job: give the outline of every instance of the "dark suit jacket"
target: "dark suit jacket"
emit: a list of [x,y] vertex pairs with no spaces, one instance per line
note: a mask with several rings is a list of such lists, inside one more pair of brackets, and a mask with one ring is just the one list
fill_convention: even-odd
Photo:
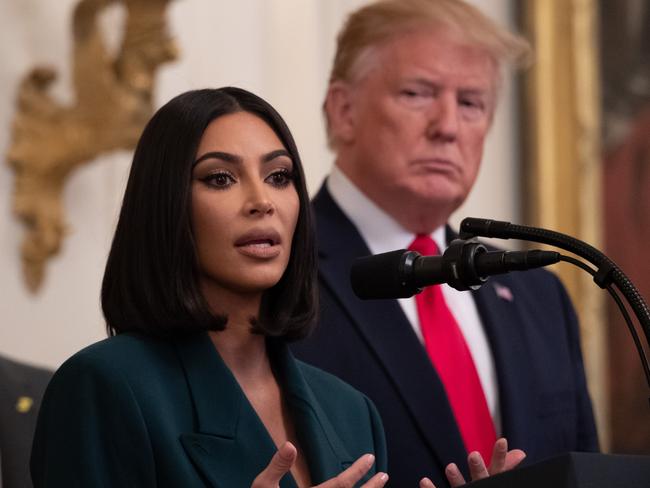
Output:
[[22,488],[31,486],[28,466],[32,440],[41,399],[52,373],[44,369],[33,367],[0,357],[0,460],[2,488]]
[[[354,295],[349,282],[349,268],[356,257],[369,254],[369,250],[355,227],[343,213],[323,186],[312,203],[316,216],[319,252],[321,308],[320,325],[310,338],[292,347],[296,356],[338,376],[370,397],[377,407],[383,420],[388,448],[390,485],[400,487],[417,486],[417,480],[427,474],[440,488],[447,485],[442,471],[447,463],[456,462],[465,469],[466,453],[441,382],[421,344],[396,300],[361,301]],[[508,438],[510,447],[525,449],[531,462],[561,452],[577,450],[597,450],[598,446],[591,405],[586,387],[575,314],[561,283],[550,273],[538,270],[495,277],[473,294],[496,363],[503,434]],[[512,295],[512,301],[497,296],[495,283],[508,288]]]
[[[207,335],[201,334],[186,340],[171,343],[129,334],[123,334],[92,345],[73,356],[57,371],[45,395],[37,427],[31,461],[32,478],[36,487],[89,487],[93,486],[132,487],[249,487],[254,478],[265,468],[276,450],[276,446]],[[373,405],[362,395],[332,376],[295,360],[283,343],[268,340],[271,359],[293,418],[301,446],[305,452],[313,482],[318,483],[335,476],[366,452],[376,453],[376,469],[385,469],[385,447],[381,423]],[[286,474],[281,483],[281,487],[296,487],[293,478]]]

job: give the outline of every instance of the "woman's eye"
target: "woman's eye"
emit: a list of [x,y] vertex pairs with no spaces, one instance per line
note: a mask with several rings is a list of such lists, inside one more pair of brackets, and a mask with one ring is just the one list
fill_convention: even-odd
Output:
[[235,181],[234,177],[230,174],[225,172],[218,173],[214,173],[206,176],[203,180],[206,184],[217,189],[225,189],[231,186]]
[[293,175],[290,171],[286,170],[281,170],[270,174],[265,180],[275,187],[279,188],[283,188],[287,186],[291,183],[293,179]]

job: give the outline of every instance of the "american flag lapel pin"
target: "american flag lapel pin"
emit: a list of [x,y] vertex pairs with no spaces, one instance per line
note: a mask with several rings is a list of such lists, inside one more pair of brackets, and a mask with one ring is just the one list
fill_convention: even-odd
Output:
[[513,302],[514,298],[513,294],[509,287],[500,284],[495,282],[493,285],[497,296],[502,299],[509,302]]

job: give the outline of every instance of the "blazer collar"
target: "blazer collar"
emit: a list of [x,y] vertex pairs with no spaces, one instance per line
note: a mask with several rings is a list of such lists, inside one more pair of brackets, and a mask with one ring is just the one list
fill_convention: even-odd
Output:
[[[440,460],[440,470],[450,462],[460,462],[466,455],[461,436],[456,425],[451,408],[445,399],[444,388],[428,357],[403,312],[395,300],[361,301],[354,295],[349,280],[350,267],[355,258],[371,253],[354,226],[333,201],[326,188],[322,187],[313,202],[317,217],[320,268],[319,272],[322,280],[349,313],[356,327],[373,351],[410,411],[414,422],[419,428],[435,456]],[[429,391],[423,389],[422,385],[430,385]]]
[[[277,449],[273,441],[232,374],[219,355],[207,334],[200,334],[179,342],[176,347],[185,372],[196,417],[196,432],[181,434],[181,441],[190,458],[206,480],[214,487],[248,486],[257,474],[264,469]],[[339,474],[342,469],[350,465],[352,461],[316,399],[289,350],[280,340],[268,340],[267,345],[274,369],[291,413],[301,448],[306,454],[313,483],[324,481]],[[289,473],[280,483],[281,488],[295,488],[296,484]]]
[[316,398],[313,391],[306,381],[300,367],[300,363],[295,360],[289,349],[284,342],[269,339],[268,343],[270,355],[278,378],[283,386],[284,395],[291,412],[301,447],[306,453],[313,483],[320,483],[338,475],[342,470],[350,466],[354,460],[347,450]]

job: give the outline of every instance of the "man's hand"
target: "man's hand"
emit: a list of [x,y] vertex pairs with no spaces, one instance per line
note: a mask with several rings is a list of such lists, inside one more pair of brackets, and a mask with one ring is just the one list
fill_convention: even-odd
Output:
[[[266,468],[256,477],[250,488],[278,488],[281,479],[292,467],[297,457],[297,449],[289,442],[285,442],[278,450],[271,460]],[[360,457],[355,463],[335,477],[313,488],[353,488],[356,482],[360,480],[368,471],[374,463],[374,456],[369,453]],[[374,475],[362,488],[382,488],[386,483],[388,479],[388,474],[380,472]]]
[[[526,456],[523,450],[516,449],[509,451],[506,438],[501,438],[496,441],[494,446],[491,463],[489,468],[486,467],[481,455],[476,450],[468,455],[468,463],[471,477],[471,481],[479,480],[511,469],[517,466]],[[455,463],[451,463],[446,467],[445,474],[451,486],[454,488],[464,485],[466,481]],[[435,485],[427,478],[423,478],[420,482],[420,488],[435,488]]]

